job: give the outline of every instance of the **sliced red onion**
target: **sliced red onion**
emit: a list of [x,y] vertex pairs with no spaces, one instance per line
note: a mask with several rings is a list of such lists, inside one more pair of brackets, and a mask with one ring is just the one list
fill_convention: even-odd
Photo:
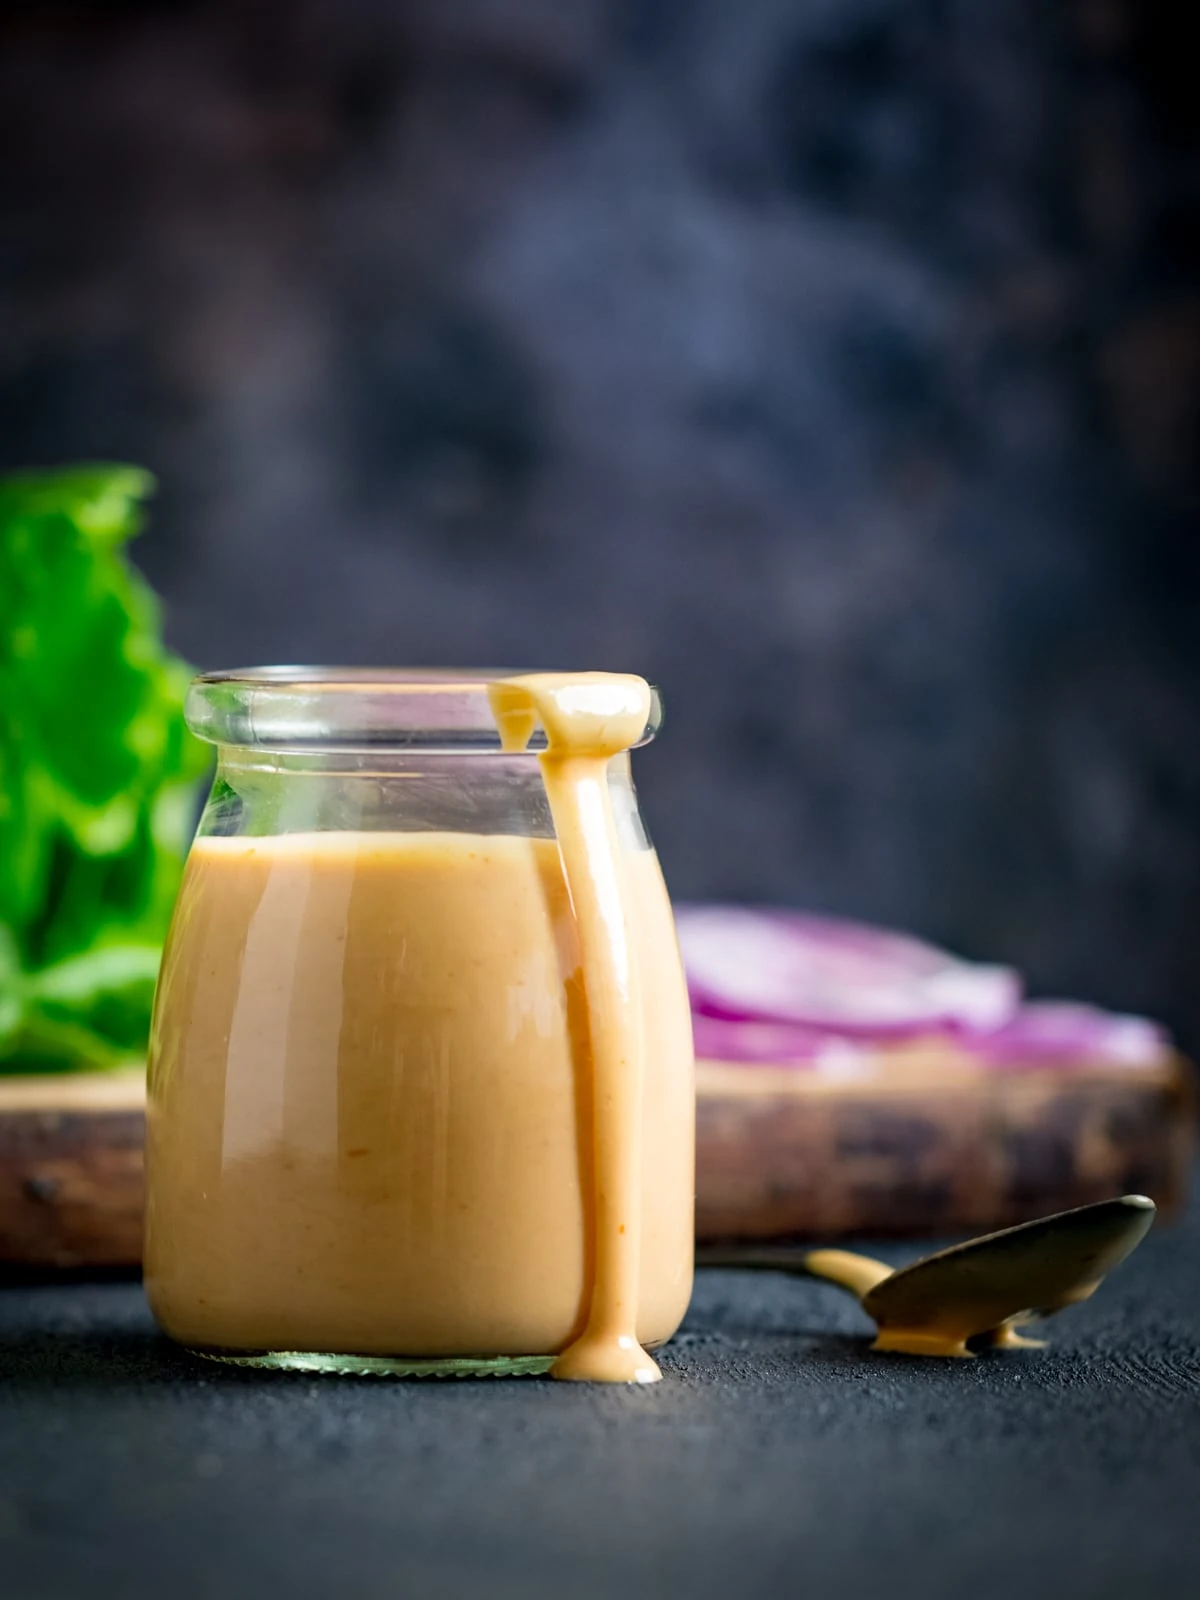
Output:
[[832,1038],[828,1032],[796,1024],[721,1018],[693,1012],[693,1030],[696,1054],[705,1058],[765,1063],[781,1062],[807,1064],[816,1060]]
[[[1170,1041],[1165,1031],[1142,1017],[1107,1014],[1079,1004],[1046,1001],[1025,1005],[1006,1026],[991,1033],[926,1034],[954,1051],[960,1060],[974,1060],[987,1069],[1009,1072],[1045,1067],[1152,1067],[1161,1061]],[[696,1055],[701,1059],[730,1063],[813,1069],[847,1076],[868,1073],[887,1063],[886,1045],[902,1042],[897,1034],[867,1038],[795,1024],[716,1018],[699,1013],[693,1015]]]
[[730,1063],[809,1068],[853,1074],[871,1071],[875,1060],[871,1042],[797,1024],[726,1019],[693,1013],[693,1028],[696,1056],[701,1059]]
[[943,1030],[992,1031],[1011,1021],[1020,1006],[1021,981],[1010,968],[967,963],[910,936],[834,919],[783,911],[685,904],[675,914],[695,1014],[730,1021],[798,1024],[803,1028],[852,1036],[908,1035]]
[[697,1056],[710,1060],[804,1067],[849,1074],[874,1070],[881,1045],[938,1036],[963,1057],[997,1069],[1020,1070],[1047,1064],[1153,1066],[1170,1046],[1166,1032],[1148,1020],[1065,1001],[1022,1002],[1020,980],[1011,969],[965,963],[921,941],[886,930],[805,914],[734,907],[683,905],[676,912],[691,997]]
[[1156,1024],[1141,1017],[1109,1013],[1083,1004],[1060,1001],[1028,1002],[1011,1021],[999,1030],[969,1042],[991,1064],[1008,1067],[1029,1067],[1044,1063],[1076,1063],[1121,1066],[1154,1066],[1169,1047],[1168,1034]]

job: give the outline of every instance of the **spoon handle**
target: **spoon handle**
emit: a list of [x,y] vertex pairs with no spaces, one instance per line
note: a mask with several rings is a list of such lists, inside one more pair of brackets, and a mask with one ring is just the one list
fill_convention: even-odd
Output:
[[695,1262],[698,1267],[719,1267],[776,1271],[819,1278],[844,1288],[860,1298],[894,1271],[890,1266],[859,1254],[838,1250],[807,1251],[794,1245],[748,1247],[726,1246],[701,1246],[696,1249]]
[[811,1275],[827,1280],[855,1294],[860,1300],[883,1280],[892,1276],[894,1269],[886,1264],[860,1254],[834,1249],[825,1249],[807,1253],[803,1259],[805,1270]]

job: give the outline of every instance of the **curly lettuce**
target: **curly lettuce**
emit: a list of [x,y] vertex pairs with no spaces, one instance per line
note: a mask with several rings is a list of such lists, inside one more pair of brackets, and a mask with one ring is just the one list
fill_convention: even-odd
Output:
[[194,819],[198,783],[207,768],[206,748],[187,732],[181,711],[190,669],[163,646],[158,601],[122,549],[141,527],[143,503],[154,488],[151,475],[134,467],[102,465],[0,478],[0,1072],[113,1066],[144,1053],[160,953]]

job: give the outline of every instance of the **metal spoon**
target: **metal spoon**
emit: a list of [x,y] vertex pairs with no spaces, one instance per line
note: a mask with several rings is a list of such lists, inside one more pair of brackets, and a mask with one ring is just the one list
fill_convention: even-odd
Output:
[[862,1255],[839,1250],[803,1251],[793,1247],[699,1248],[696,1265],[747,1267],[798,1273],[827,1280],[853,1292],[878,1326],[875,1350],[966,1358],[974,1352],[967,1347],[1036,1347],[1042,1342],[1025,1338],[1016,1330],[1089,1298],[1106,1275],[1134,1250],[1151,1228],[1157,1207],[1145,1196],[1130,1195],[1060,1213],[973,1239],[896,1269]]

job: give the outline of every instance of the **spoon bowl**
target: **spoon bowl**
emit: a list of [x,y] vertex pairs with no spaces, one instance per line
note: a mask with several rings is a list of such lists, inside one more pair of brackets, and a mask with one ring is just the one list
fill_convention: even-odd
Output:
[[853,1292],[878,1327],[875,1350],[957,1357],[971,1356],[973,1346],[1010,1348],[1037,1345],[1018,1330],[1089,1298],[1107,1274],[1127,1258],[1149,1231],[1157,1212],[1153,1201],[1143,1196],[1129,1195],[1056,1214],[982,1236],[920,1259],[897,1270],[865,1256],[838,1250],[799,1251],[787,1248],[740,1251],[698,1251],[697,1263],[792,1271],[830,1281]]

